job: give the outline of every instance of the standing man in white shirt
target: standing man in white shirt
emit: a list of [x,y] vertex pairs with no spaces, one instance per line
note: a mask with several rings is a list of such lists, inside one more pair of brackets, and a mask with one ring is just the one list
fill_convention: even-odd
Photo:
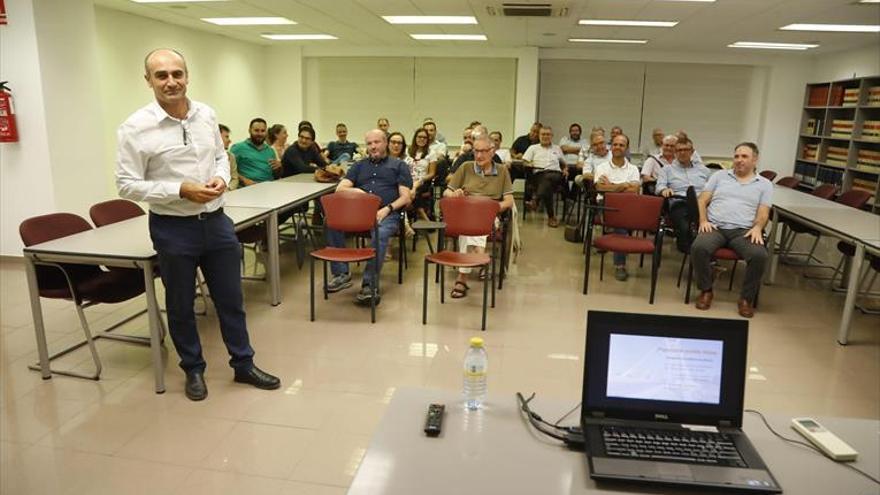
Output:
[[[550,126],[542,126],[539,132],[539,142],[530,146],[523,155],[523,160],[532,170],[536,193],[537,197],[544,203],[548,218],[548,225],[553,228],[558,227],[559,222],[555,214],[555,205],[553,199],[554,193],[563,181],[567,179],[568,172],[561,148],[552,143],[553,132]],[[532,209],[536,207],[534,198],[531,202]]]
[[[611,155],[612,159],[597,166],[594,182],[596,190],[600,192],[626,192],[637,193],[640,186],[639,169],[626,158],[629,145],[629,138],[624,134],[619,134],[612,138]],[[626,266],[626,253],[613,252],[613,256],[615,267],[615,278],[619,281],[625,281],[628,277]],[[615,229],[615,233],[629,235],[629,231],[625,229]]]
[[193,309],[196,269],[202,269],[218,315],[222,337],[229,353],[235,381],[266,389],[278,389],[281,380],[255,367],[246,324],[239,269],[241,248],[235,235],[232,222],[223,212],[223,196],[230,178],[229,164],[218,127],[215,113],[210,107],[186,97],[188,74],[185,60],[177,51],[157,48],[145,57],[145,78],[156,100],[132,114],[118,129],[118,155],[116,181],[120,197],[150,203],[149,225],[151,238],[158,257],[162,280],[166,290],[166,305],[171,338],[180,357],[180,365],[186,374],[185,395],[196,402],[208,396],[204,376],[205,366]]

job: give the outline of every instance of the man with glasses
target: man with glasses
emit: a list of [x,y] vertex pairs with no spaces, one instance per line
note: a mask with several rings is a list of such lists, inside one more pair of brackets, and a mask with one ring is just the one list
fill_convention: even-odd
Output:
[[[501,166],[493,160],[495,149],[493,141],[485,133],[474,138],[473,149],[475,160],[466,162],[450,177],[447,183],[447,188],[444,192],[444,197],[483,196],[500,201],[500,212],[511,209],[514,203],[512,182],[509,173],[508,167]],[[458,236],[458,248],[461,253],[474,252],[481,253],[485,251],[488,236]],[[459,268],[459,272],[450,296],[455,299],[465,297],[469,288],[467,282],[471,268]]]
[[688,187],[693,186],[697,195],[701,193],[712,171],[701,164],[695,164],[691,158],[694,148],[692,141],[686,137],[675,143],[675,159],[671,165],[660,169],[656,184],[657,194],[668,199],[668,214],[676,235],[676,245],[678,250],[683,253],[690,253],[691,235],[689,225],[693,219],[689,218],[685,198]]
[[[531,145],[522,156],[526,166],[531,168],[533,174],[532,179],[537,197],[543,202],[548,216],[547,224],[552,228],[558,227],[559,222],[555,214],[554,193],[567,177],[568,171],[561,148],[552,143],[553,132],[550,126],[542,126],[539,132],[539,143]],[[534,210],[537,206],[533,198],[530,202],[530,208]]]
[[302,127],[298,133],[298,138],[294,145],[289,146],[282,156],[282,177],[286,177],[305,173],[310,174],[319,168],[325,168],[327,163],[313,142],[315,137],[314,130],[310,127]]

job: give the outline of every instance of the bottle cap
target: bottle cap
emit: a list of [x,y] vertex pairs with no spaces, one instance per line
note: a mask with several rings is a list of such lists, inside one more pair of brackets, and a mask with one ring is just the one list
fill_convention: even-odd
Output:
[[469,342],[470,346],[471,347],[483,348],[484,343],[483,339],[480,337],[472,337]]

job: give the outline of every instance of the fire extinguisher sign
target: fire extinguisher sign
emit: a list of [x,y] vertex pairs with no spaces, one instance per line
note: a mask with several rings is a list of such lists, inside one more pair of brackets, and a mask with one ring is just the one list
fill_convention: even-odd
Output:
[[0,143],[7,142],[16,142],[19,140],[15,117],[15,112],[10,89],[6,85],[6,81],[0,81]]

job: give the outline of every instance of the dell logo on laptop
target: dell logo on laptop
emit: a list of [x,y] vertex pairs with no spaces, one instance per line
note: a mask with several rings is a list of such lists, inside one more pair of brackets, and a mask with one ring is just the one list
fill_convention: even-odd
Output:
[[667,420],[669,419],[668,415],[659,413],[655,413],[654,415],[654,419],[657,420]]

